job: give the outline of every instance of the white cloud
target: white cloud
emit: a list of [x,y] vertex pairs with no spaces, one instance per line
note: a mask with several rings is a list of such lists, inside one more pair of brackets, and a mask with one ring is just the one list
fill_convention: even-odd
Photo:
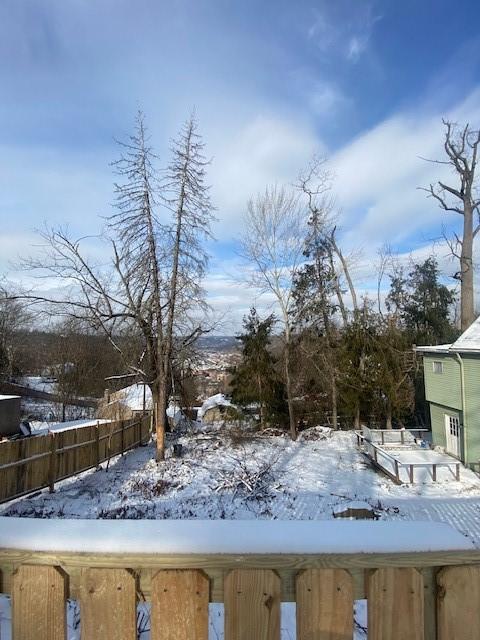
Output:
[[[395,244],[413,237],[417,232],[429,233],[436,226],[440,236],[442,219],[455,224],[455,213],[443,216],[435,201],[428,199],[426,193],[417,189],[435,182],[439,179],[456,180],[445,166],[425,162],[420,156],[434,159],[443,157],[442,143],[444,131],[441,119],[444,114],[415,112],[395,115],[362,135],[335,154],[330,161],[336,175],[336,189],[339,204],[343,211],[343,223],[348,244],[354,246],[361,244],[377,245],[386,241]],[[460,122],[478,122],[480,118],[480,90],[476,90],[462,102],[454,107],[447,116]]]
[[356,63],[360,57],[367,47],[369,38],[366,36],[353,36],[349,41],[346,54],[348,59]]
[[350,101],[338,88],[333,85],[325,83],[324,84],[318,83],[317,84],[310,93],[309,100],[312,111],[316,116],[330,115],[336,112],[338,113],[338,109],[349,105]]
[[265,186],[274,182],[289,183],[295,180],[299,171],[308,161],[314,152],[322,151],[323,146],[312,129],[304,123],[268,115],[258,115],[242,125],[234,135],[228,138],[218,139],[208,147],[214,150],[214,162],[211,169],[210,178],[213,185],[213,196],[218,209],[219,222],[215,229],[219,238],[232,238],[241,230],[242,218],[248,198],[265,189]]
[[374,11],[374,3],[366,2],[352,4],[348,16],[344,15],[334,3],[325,4],[321,10],[315,9],[312,21],[307,30],[308,39],[314,41],[316,46],[325,54],[338,55],[355,64],[368,49],[375,24],[382,18]]

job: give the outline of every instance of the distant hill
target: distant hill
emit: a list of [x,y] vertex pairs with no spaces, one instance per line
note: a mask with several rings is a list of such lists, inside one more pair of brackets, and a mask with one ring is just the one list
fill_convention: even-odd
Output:
[[197,348],[202,351],[214,352],[215,351],[220,352],[236,350],[238,347],[238,342],[234,336],[214,336],[206,335],[199,338],[196,344]]

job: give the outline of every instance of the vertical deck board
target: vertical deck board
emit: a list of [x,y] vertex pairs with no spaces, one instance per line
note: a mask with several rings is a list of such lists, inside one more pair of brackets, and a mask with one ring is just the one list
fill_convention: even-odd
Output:
[[423,576],[418,570],[409,568],[381,568],[372,572],[368,581],[368,640],[424,640],[424,593]]
[[225,640],[280,640],[280,578],[274,571],[257,569],[237,569],[232,571],[226,576],[224,587],[225,609]]
[[103,640],[136,640],[136,588],[134,576],[125,569],[104,569],[91,568],[82,570],[81,575],[80,593],[81,611],[81,640],[92,640],[96,638]]
[[201,570],[161,570],[154,575],[152,583],[151,640],[208,640],[209,579]]
[[12,582],[12,633],[13,640],[66,640],[66,577],[60,570],[53,566],[31,565],[21,565],[13,575]]
[[445,568],[441,570],[437,576],[437,610],[438,640],[477,640],[480,634],[480,566],[459,566]]
[[297,625],[297,640],[353,640],[353,580],[347,571],[339,569],[307,569],[299,574],[296,579]]

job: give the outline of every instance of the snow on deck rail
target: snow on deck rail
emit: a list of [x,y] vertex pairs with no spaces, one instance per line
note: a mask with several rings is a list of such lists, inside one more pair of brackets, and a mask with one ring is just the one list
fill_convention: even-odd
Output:
[[189,555],[198,554],[210,555],[229,554],[352,554],[375,553],[412,553],[473,550],[473,543],[448,524],[432,522],[300,521],[238,521],[166,520],[162,521],[138,520],[73,520],[57,519],[45,520],[9,517],[0,517],[0,557],[2,549],[25,550],[37,552],[73,552],[83,553]]

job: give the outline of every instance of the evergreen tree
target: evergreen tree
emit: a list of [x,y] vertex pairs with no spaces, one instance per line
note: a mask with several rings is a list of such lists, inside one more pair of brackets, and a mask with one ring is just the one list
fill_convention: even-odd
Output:
[[260,424],[263,429],[267,420],[274,416],[284,412],[285,406],[283,385],[279,382],[275,367],[275,360],[269,349],[275,318],[273,314],[262,321],[255,308],[252,307],[248,316],[243,319],[244,333],[236,337],[242,342],[242,361],[233,372],[233,378],[231,382],[233,401],[241,405],[246,405],[252,403],[258,403],[260,410]]
[[372,310],[368,300],[364,300],[363,306],[345,329],[343,333],[340,368],[342,372],[341,385],[341,394],[344,408],[354,416],[354,428],[360,428],[360,414],[371,414],[375,401],[375,395],[378,390],[378,372],[377,351],[378,319]]
[[[323,232],[322,223],[317,214],[313,213],[308,223],[309,231],[306,240],[304,255],[308,262],[299,271],[294,283],[295,316],[300,334],[298,338],[298,346],[303,357],[308,359],[312,370],[316,372],[316,380],[319,392],[328,392],[333,427],[337,428],[338,382],[337,352],[338,348],[338,332],[333,318],[340,305],[337,298],[339,285],[334,265],[331,244]],[[311,378],[309,378],[309,395],[314,391]]]
[[414,354],[406,332],[399,327],[394,316],[385,318],[379,323],[376,335],[375,359],[376,363],[376,375],[374,380],[376,403],[380,412],[385,418],[387,428],[392,428],[392,422],[394,415],[398,420],[411,415],[414,404]]
[[391,277],[391,288],[386,300],[387,310],[396,312],[412,343],[421,344],[437,344],[449,342],[455,339],[457,333],[452,324],[450,314],[452,305],[455,301],[455,294],[440,282],[440,277],[437,260],[432,255],[422,263],[415,264],[406,278],[402,269]]

